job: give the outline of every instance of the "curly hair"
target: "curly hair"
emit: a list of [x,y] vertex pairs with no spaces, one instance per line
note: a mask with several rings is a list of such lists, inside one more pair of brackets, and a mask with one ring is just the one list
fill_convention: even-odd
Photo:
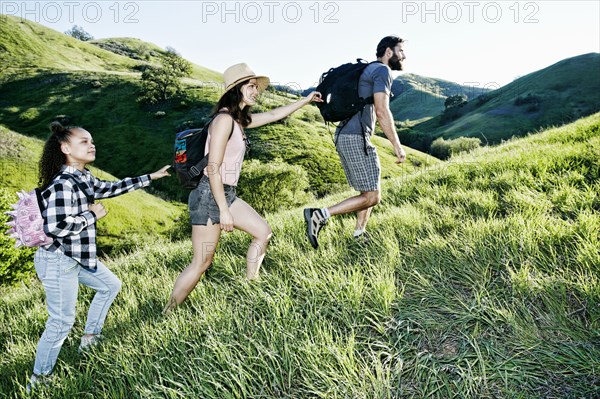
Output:
[[50,129],[52,133],[45,143],[42,155],[39,162],[39,179],[38,184],[40,188],[44,189],[49,185],[53,178],[67,161],[66,156],[61,149],[61,145],[69,141],[72,134],[72,129],[79,128],[75,126],[64,127],[61,123],[55,121],[50,124]]
[[245,129],[252,121],[250,113],[250,107],[239,108],[243,97],[240,89],[249,81],[245,81],[238,84],[224,94],[219,100],[213,112],[213,115],[221,109],[223,108],[227,108],[231,114],[234,120],[240,123]]

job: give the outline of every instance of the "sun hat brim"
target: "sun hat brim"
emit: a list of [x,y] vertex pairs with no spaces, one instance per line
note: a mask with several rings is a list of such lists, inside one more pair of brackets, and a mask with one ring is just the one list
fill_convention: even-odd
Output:
[[269,78],[265,76],[261,76],[257,75],[252,71],[248,65],[243,63],[233,65],[227,69],[224,73],[225,88],[224,93],[228,92],[232,88],[241,83],[247,81],[251,79],[256,79],[259,92],[260,91],[264,91],[268,86],[270,82]]
[[268,77],[264,76],[258,76],[253,75],[249,76],[243,77],[229,84],[225,89],[225,93],[240,83],[251,80],[252,79],[256,79],[258,88],[258,90],[262,92],[263,91],[267,88],[270,83],[270,79]]

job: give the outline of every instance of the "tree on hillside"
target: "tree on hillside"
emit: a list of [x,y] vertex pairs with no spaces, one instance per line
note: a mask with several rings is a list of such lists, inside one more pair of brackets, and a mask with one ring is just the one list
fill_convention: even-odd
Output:
[[167,100],[182,90],[181,78],[191,75],[192,68],[191,63],[184,59],[173,48],[168,48],[166,54],[162,56],[160,66],[149,66],[142,74],[142,93],[138,100],[151,103],[155,103]]
[[64,33],[75,38],[82,41],[89,41],[94,39],[94,37],[83,29],[83,28],[77,25],[74,25],[73,28]]
[[450,96],[446,98],[444,105],[446,110],[466,104],[468,100],[468,97],[464,94],[457,94],[459,95]]

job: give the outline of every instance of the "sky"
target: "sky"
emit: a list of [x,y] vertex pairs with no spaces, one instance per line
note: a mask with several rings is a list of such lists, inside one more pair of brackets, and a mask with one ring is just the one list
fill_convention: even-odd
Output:
[[9,1],[1,0],[0,13],[26,18],[62,32],[79,25],[96,38],[133,37],[164,47],[173,47],[185,58],[197,64],[222,73],[228,66],[241,62],[247,63],[257,74],[270,76],[272,83],[304,88],[316,85],[321,74],[330,68],[360,58],[374,61],[376,44],[386,35],[395,34],[406,40],[404,47],[406,58],[403,72],[438,78],[476,87],[498,88],[519,77],[546,67],[566,58],[592,52],[600,52],[600,1],[313,1],[114,1]]

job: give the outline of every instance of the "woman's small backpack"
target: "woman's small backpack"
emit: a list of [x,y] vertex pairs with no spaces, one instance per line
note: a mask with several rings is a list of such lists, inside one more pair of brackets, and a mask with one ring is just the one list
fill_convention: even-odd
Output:
[[[208,135],[208,130],[211,123],[221,113],[230,114],[229,112],[219,111],[213,115],[203,128],[191,129],[180,132],[176,134],[174,149],[174,158],[173,167],[181,186],[187,189],[193,189],[197,186],[208,163],[208,154],[204,154]],[[234,122],[232,117],[232,127],[229,139],[233,133]]]

